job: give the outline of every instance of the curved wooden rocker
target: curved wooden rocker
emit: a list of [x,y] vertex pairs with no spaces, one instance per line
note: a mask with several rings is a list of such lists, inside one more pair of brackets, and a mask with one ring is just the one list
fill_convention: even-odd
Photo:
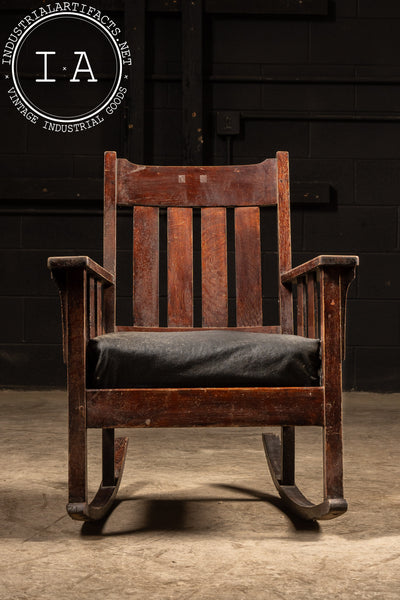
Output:
[[[256,165],[209,167],[163,167],[135,165],[124,159],[117,159],[115,152],[105,152],[104,220],[104,267],[85,256],[49,258],[48,265],[60,291],[62,307],[64,355],[68,370],[69,426],[69,516],[79,520],[96,520],[104,518],[114,502],[121,480],[127,445],[125,437],[113,442],[116,427],[282,426],[282,441],[267,435],[263,438],[271,473],[278,491],[287,507],[304,519],[324,519],[336,517],[347,509],[343,494],[341,365],[344,355],[346,293],[358,263],[358,257],[323,255],[292,269],[291,260],[288,154],[283,152]],[[279,381],[253,379],[231,385],[242,365],[235,372],[223,371],[225,384],[196,379],[186,386],[182,379],[173,385],[168,378],[169,367],[160,378],[155,372],[146,383],[130,380],[131,362],[126,369],[129,381],[95,378],[90,350],[95,344],[112,343],[120,333],[140,339],[140,332],[151,332],[160,347],[163,332],[194,332],[213,329],[219,331],[221,341],[234,329],[235,335],[266,334],[269,343],[288,342],[287,334],[303,347],[313,346],[314,363],[318,363],[312,375],[295,381],[285,371]],[[304,497],[294,483],[294,426],[319,426],[324,430],[324,502],[315,506]],[[118,205],[133,208],[133,325],[117,326],[115,316],[117,246],[116,227]],[[275,210],[278,234],[279,305],[280,323],[269,326],[264,325],[261,261],[261,215],[267,216],[266,206]],[[87,469],[87,428],[98,428],[103,430],[103,480],[92,502],[88,500]],[[160,256],[167,256],[167,303],[165,315],[159,302]],[[196,277],[201,294],[201,322],[194,327],[194,302],[193,281]],[[193,259],[193,227],[200,226],[201,262]],[[234,278],[235,304],[228,320],[228,279]],[[229,235],[234,241],[235,258],[229,269],[227,243]],[[160,219],[165,217],[167,222],[160,228]],[[196,210],[201,222],[192,216]],[[166,240],[159,234],[167,231]]]
[[114,453],[114,469],[112,479],[107,481],[107,474],[105,474],[103,479],[96,494],[91,502],[71,502],[67,504],[67,512],[72,519],[83,521],[96,521],[104,518],[110,511],[116,498],[122,478],[128,443],[128,438],[119,437],[115,440]]
[[281,441],[278,436],[271,434],[263,434],[262,437],[268,464],[273,481],[285,506],[294,514],[304,520],[326,520],[335,518],[346,512],[348,506],[347,501],[343,498],[327,498],[321,503],[315,504],[308,500],[294,483],[294,478],[290,477],[285,484],[282,472],[282,459],[283,449]]

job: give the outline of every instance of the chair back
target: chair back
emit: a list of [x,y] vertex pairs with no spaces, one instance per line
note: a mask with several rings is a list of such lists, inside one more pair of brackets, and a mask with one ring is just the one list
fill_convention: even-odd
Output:
[[254,165],[214,166],[146,166],[134,164],[125,159],[117,159],[115,152],[105,152],[104,230],[104,266],[115,275],[117,254],[116,227],[118,206],[133,207],[133,323],[135,327],[160,327],[160,305],[163,301],[163,294],[160,290],[161,273],[166,270],[166,325],[170,328],[190,328],[194,326],[194,309],[196,302],[200,309],[200,327],[223,328],[231,326],[291,333],[292,311],[291,293],[283,286],[279,285],[280,315],[280,326],[265,327],[263,315],[263,290],[261,248],[260,211],[268,207],[275,207],[277,211],[279,274],[291,268],[288,154],[280,151],[275,157]]

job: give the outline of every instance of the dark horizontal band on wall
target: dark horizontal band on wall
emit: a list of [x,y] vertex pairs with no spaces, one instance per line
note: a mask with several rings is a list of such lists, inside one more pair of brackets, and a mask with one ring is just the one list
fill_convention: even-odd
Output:
[[[206,13],[223,14],[239,14],[243,15],[247,14],[268,15],[298,15],[323,16],[328,14],[329,10],[328,0],[295,0],[253,0],[250,3],[246,0],[204,0],[204,9]],[[149,0],[147,4],[147,10],[153,12],[175,12],[181,10],[183,0]]]
[[[69,214],[80,213],[102,214],[102,179],[68,179],[64,178],[44,179],[31,177],[33,178],[0,178],[0,214],[31,213],[60,214],[60,210]],[[291,204],[310,204],[314,205],[329,204],[333,189],[329,183],[325,182],[311,181],[313,182],[292,182],[291,187]],[[124,210],[130,214],[129,207]]]
[[[231,14],[298,15],[323,16],[328,14],[329,9],[328,0],[288,0],[254,0],[250,3],[246,0],[204,0],[204,9],[206,13],[225,14]],[[146,8],[147,12],[179,12],[182,8],[182,0],[148,0]],[[97,0],[96,5],[96,9],[111,11],[123,11],[126,3],[122,0]],[[14,0],[12,4],[12,11],[23,10],[36,9],[39,3],[28,0]],[[10,10],[10,4],[9,0],[0,0],[0,10]]]
[[25,177],[2,177],[0,180],[0,198],[5,200],[10,199],[30,199],[34,200],[41,199],[66,199],[79,201],[83,199],[96,200],[102,198],[102,192],[103,182],[101,178],[47,178]]
[[400,121],[400,113],[347,112],[323,112],[301,111],[271,111],[256,110],[252,111],[242,111],[240,114],[242,119],[267,120],[298,121],[348,121],[355,122],[362,121],[367,122]]
[[[400,83],[400,78],[397,72],[385,77],[378,77],[363,75],[322,75],[306,73],[294,74],[287,73],[279,75],[275,73],[271,74],[252,75],[230,74],[217,74],[204,77],[204,81],[211,83],[235,83],[280,84],[323,84],[336,85],[340,84],[351,85],[396,85]],[[165,82],[168,83],[182,81],[182,76],[177,73],[154,73],[149,77],[145,76],[147,81]]]

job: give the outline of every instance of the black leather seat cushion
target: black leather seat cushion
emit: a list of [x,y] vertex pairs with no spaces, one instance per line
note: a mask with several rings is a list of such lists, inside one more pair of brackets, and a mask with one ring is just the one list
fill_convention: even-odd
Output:
[[114,388],[207,387],[236,387],[257,386],[274,387],[319,386],[320,356],[320,345],[319,340],[289,335],[255,333],[231,330],[184,331],[182,332],[122,332],[103,335],[89,341],[87,353],[87,384],[89,388],[106,389]]

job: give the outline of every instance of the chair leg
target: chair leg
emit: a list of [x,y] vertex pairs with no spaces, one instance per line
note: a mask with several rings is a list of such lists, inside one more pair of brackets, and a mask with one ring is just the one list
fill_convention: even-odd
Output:
[[283,485],[295,485],[295,426],[283,426],[281,429],[281,480]]
[[[72,495],[71,491],[74,487],[75,477],[70,478],[70,501],[67,506],[67,512],[74,520],[89,521],[94,521],[104,518],[111,509],[116,497],[121,482],[126,455],[128,442],[128,438],[120,438],[114,439],[114,429],[104,429],[102,433],[102,449],[103,479],[95,496],[91,502],[88,502],[87,484],[78,502],[75,500],[76,496]],[[86,436],[85,430],[84,443],[81,447],[79,472],[84,479],[87,479],[86,466],[87,457]]]
[[323,520],[336,518],[347,511],[347,502],[343,497],[342,442],[341,423],[336,427],[324,426],[324,501],[319,504],[314,504],[306,498],[295,484],[294,475],[294,427],[282,427],[282,434],[281,439],[273,434],[263,434],[263,443],[270,471],[275,485],[284,503],[291,512],[305,520]]

